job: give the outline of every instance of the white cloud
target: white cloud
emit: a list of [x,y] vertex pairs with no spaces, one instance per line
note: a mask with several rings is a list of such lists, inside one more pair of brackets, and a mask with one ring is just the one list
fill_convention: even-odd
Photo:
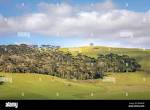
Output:
[[[4,35],[17,33],[18,31],[25,32],[23,31],[28,32],[45,35],[51,36],[55,36],[59,35],[65,37],[81,37],[94,39],[98,40],[98,39],[110,42],[113,41],[121,43],[119,44],[123,46],[122,42],[134,47],[147,46],[150,44],[150,12],[135,12],[127,10],[119,9],[109,0],[105,2],[90,5],[80,6],[75,6],[67,4],[54,4],[40,3],[38,6],[40,10],[39,12],[35,13],[31,13],[23,16],[15,17],[10,17],[6,19],[4,16],[0,15],[0,35],[4,33]],[[128,31],[131,35],[132,33],[133,37],[128,39],[121,36],[120,37],[120,32],[122,32],[123,31]]]

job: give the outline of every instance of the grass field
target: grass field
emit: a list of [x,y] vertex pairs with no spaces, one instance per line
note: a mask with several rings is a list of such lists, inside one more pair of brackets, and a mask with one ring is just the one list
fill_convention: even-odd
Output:
[[25,73],[27,74],[15,73],[0,73],[0,76],[4,76],[6,78],[12,78],[12,82],[6,82],[1,85],[0,86],[0,99],[46,99],[44,100],[51,99],[63,99],[61,100],[70,99],[123,99],[150,99],[150,50],[134,49],[109,48],[107,47],[82,47],[80,48],[64,48],[61,50],[65,51],[69,50],[70,51],[75,55],[76,54],[80,51],[82,53],[92,57],[97,57],[98,52],[99,53],[104,54],[111,53],[109,52],[120,54],[124,54],[128,55],[132,57],[135,57],[142,66],[142,71],[134,73],[107,73],[104,79],[88,80],[84,81],[78,80],[71,80],[63,79],[47,75],[37,74],[31,74]]
[[102,99],[150,99],[150,75],[140,72],[136,72],[138,73],[126,73],[128,74],[120,73],[121,74],[117,73],[118,74],[111,73],[107,74],[104,79],[90,80],[84,81],[68,80],[46,75],[36,74],[28,74],[12,73],[0,73],[0,75],[6,76],[4,77],[7,78],[12,78],[12,82],[8,82],[1,85],[0,86],[0,99],[52,99]]

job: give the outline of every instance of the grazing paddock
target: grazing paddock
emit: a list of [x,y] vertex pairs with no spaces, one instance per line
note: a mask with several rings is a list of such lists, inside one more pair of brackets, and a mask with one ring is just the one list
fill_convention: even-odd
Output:
[[80,99],[150,99],[150,75],[143,72],[138,72],[134,73],[107,73],[109,74],[103,78],[105,79],[87,80],[70,80],[58,78],[53,76],[38,74],[33,74],[25,73],[27,74],[15,73],[0,73],[0,76],[4,76],[6,78],[12,78],[12,82],[5,82],[1,85],[0,86],[0,99],[45,99],[43,100],[52,99],[63,99],[61,100],[68,99],[75,99],[73,100]]
[[74,55],[75,55],[79,52],[88,56],[96,58],[99,53],[102,54],[115,53],[121,55],[125,54],[130,56],[136,58],[139,63],[141,64],[142,68],[141,72],[121,73],[107,73],[103,79],[87,80],[79,80],[73,79],[71,80],[63,79],[56,77],[48,75],[37,74],[33,74],[25,73],[27,74],[17,73],[0,73],[0,76],[2,76],[7,79],[9,78],[12,79],[12,82],[7,81],[2,83],[0,86],[0,99],[42,99],[46,100],[51,99],[63,99],[61,100],[70,99],[75,99],[73,100],[82,99],[116,99],[137,99],[141,100],[146,99],[150,99],[150,50],[135,49],[115,48],[107,47],[93,46],[95,47],[91,47],[69,48],[60,48],[61,50],[65,52],[69,51]]

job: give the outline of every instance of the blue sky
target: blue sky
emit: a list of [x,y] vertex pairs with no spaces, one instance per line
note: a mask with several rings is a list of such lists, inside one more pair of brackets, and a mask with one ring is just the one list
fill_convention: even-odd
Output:
[[[149,31],[145,31],[148,27],[150,15],[150,0],[90,0],[0,0],[0,44],[13,44],[17,43],[40,44],[48,44],[59,45],[63,47],[69,47],[89,45],[90,41],[97,45],[125,47],[150,48],[149,43],[150,45],[149,39],[150,35]],[[139,19],[144,19],[145,24],[141,24],[135,25]],[[118,35],[123,35],[119,33],[125,34],[125,36],[120,36],[118,39]],[[17,35],[18,31],[22,33],[22,35]],[[132,38],[130,40],[126,39],[126,37]],[[94,4],[94,6],[90,8],[91,4]],[[131,24],[135,18],[135,23]],[[30,36],[25,36],[28,32]],[[57,35],[57,32],[59,32],[62,34]],[[60,8],[57,7],[57,4],[59,4]],[[108,19],[108,23],[104,18]],[[131,34],[135,37],[130,36]],[[105,25],[107,27],[102,27]],[[123,22],[123,18],[125,19]],[[141,32],[138,31],[141,30]]]
[[[14,15],[16,16],[24,13],[29,11],[34,12],[32,11],[37,11],[37,9],[36,5],[41,2],[52,3],[68,3],[76,5],[80,5],[94,3],[98,3],[105,2],[105,0],[0,0],[0,13],[6,16],[10,16]],[[128,9],[130,10],[137,11],[145,11],[150,10],[150,0],[137,0],[139,1],[135,0],[112,0],[118,7],[122,8],[126,8],[126,3],[130,4],[129,5]],[[25,11],[23,10],[17,10],[19,9],[15,6],[18,4],[22,4],[20,3],[24,3],[28,5],[29,9]]]

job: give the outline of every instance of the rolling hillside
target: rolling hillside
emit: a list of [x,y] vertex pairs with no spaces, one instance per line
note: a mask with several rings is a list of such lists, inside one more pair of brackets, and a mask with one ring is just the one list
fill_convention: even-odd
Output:
[[33,74],[23,74],[17,73],[13,74],[9,73],[0,73],[0,75],[4,75],[7,78],[12,78],[12,82],[8,82],[1,85],[0,86],[0,99],[41,99],[45,100],[52,99],[62,99],[60,100],[71,99],[75,100],[78,99],[129,99],[150,99],[150,75],[144,73],[138,72],[140,73],[136,73],[118,74],[120,73],[114,74],[110,73],[103,79],[91,80],[85,81],[77,80],[79,81],[73,80],[68,80],[50,76],[49,75]]
[[65,51],[69,51],[74,55],[78,54],[76,53],[81,53],[87,55],[91,57],[97,57],[98,54],[104,54],[115,53],[121,55],[129,55],[131,57],[137,58],[136,59],[142,66],[143,71],[148,72],[146,73],[150,73],[150,51],[149,49],[145,49],[129,48],[114,48],[110,47],[96,46],[90,47],[92,46],[86,46],[84,47],[68,48],[61,48],[61,50],[67,52]]
[[150,72],[150,50],[134,49],[111,48],[105,47],[81,47],[79,48],[62,48],[61,50],[65,51],[69,51],[75,55],[80,52],[89,56],[93,57],[97,57],[97,54],[101,53],[102,54],[113,53],[122,54],[126,54],[132,57],[135,57],[142,66],[142,71],[133,72],[125,73],[107,73],[103,79],[89,80],[71,80],[63,79],[48,75],[37,74],[25,73],[0,73],[0,76],[13,80],[11,81],[13,82],[9,81],[4,83],[0,85],[0,99],[45,99],[43,100],[52,99],[63,99],[61,100],[70,99],[75,99],[73,100],[82,99],[150,99],[150,74],[146,74]]

